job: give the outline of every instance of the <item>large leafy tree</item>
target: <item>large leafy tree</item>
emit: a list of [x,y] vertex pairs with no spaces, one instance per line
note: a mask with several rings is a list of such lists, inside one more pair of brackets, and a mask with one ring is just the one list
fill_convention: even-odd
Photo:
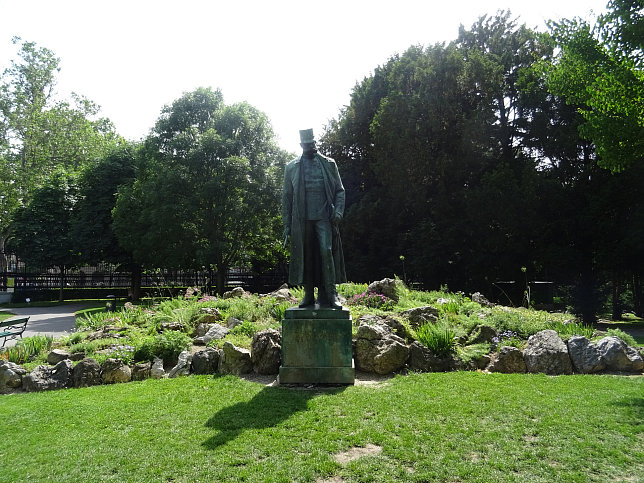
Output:
[[637,163],[644,163],[644,53],[644,7],[640,0],[611,0],[608,4],[606,13],[598,17],[596,23],[592,24],[578,18],[550,23],[552,36],[560,52],[546,70],[549,88],[553,92],[564,97],[567,102],[577,107],[585,121],[580,127],[581,134],[596,145],[599,165],[614,172],[622,171]]
[[113,214],[116,233],[121,245],[132,251],[136,260],[146,266],[174,268],[214,267],[218,272],[217,289],[223,291],[225,273],[232,265],[246,265],[271,253],[279,253],[279,243],[277,234],[279,206],[280,174],[287,155],[276,146],[272,129],[266,115],[246,103],[225,105],[221,91],[201,88],[182,96],[165,108],[146,144],[143,155],[145,162],[134,183],[121,189]]
[[[60,62],[53,52],[32,42],[24,42],[19,38],[14,38],[14,44],[19,45],[18,57],[2,74],[0,81],[0,167],[2,191],[0,198],[0,252],[4,253],[4,246],[14,210],[28,202],[32,193],[53,173],[62,169],[72,172],[79,169],[86,163],[101,156],[113,146],[121,142],[109,120],[97,117],[100,108],[86,98],[73,94],[70,102],[57,100],[55,96],[55,84]],[[6,261],[3,255],[0,259],[0,269],[4,269]]]
[[59,300],[63,301],[64,276],[67,269],[78,263],[79,259],[72,233],[72,215],[77,193],[75,179],[64,172],[58,172],[47,179],[43,185],[35,189],[28,204],[17,210],[11,226],[12,233],[11,244],[13,249],[30,268],[37,269],[58,268],[61,274]]

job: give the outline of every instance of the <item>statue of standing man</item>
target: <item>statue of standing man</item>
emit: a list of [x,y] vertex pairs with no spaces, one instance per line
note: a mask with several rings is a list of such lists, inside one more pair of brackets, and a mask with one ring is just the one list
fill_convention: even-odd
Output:
[[300,140],[303,154],[286,164],[282,197],[282,213],[285,241],[290,235],[291,241],[291,257],[289,269],[289,281],[291,285],[303,286],[305,294],[299,306],[304,308],[316,304],[314,288],[318,288],[318,303],[320,307],[328,307],[334,309],[341,309],[336,290],[336,283],[346,282],[344,261],[338,225],[343,216],[345,201],[345,193],[335,161],[318,153],[316,147],[312,129],[300,130]]

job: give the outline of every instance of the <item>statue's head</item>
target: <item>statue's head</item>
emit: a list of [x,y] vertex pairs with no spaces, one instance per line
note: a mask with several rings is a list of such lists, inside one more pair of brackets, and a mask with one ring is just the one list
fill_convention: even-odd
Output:
[[315,152],[315,141],[312,129],[308,129],[299,131],[300,135],[300,144],[302,148],[304,153],[311,153]]

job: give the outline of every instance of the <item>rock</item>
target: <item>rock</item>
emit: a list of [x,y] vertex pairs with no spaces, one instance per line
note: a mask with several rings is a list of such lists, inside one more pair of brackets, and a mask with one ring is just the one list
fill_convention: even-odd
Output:
[[244,323],[240,320],[236,318],[232,317],[228,317],[227,321],[226,322],[226,328],[230,330],[231,330],[236,327],[243,324]]
[[254,334],[251,345],[251,358],[254,372],[258,374],[275,374],[279,373],[279,368],[281,364],[281,345],[282,339],[280,333],[273,329],[265,329]]
[[484,369],[488,366],[491,361],[491,356],[487,354],[482,354],[473,359],[473,361],[475,368],[475,369],[479,369],[483,370]]
[[25,369],[15,363],[2,360],[0,360],[0,394],[8,394],[21,387],[23,378],[27,373]]
[[494,338],[498,337],[498,331],[494,328],[490,326],[486,325],[477,325],[472,331],[469,335],[468,341],[468,345],[480,343],[492,343]]
[[401,315],[407,317],[412,327],[416,328],[426,323],[435,322],[438,320],[439,310],[431,306],[424,306],[406,310],[402,312]]
[[139,381],[147,379],[151,377],[151,368],[152,364],[149,360],[145,362],[140,362],[134,365],[132,369],[132,381]]
[[152,366],[150,372],[150,376],[155,379],[159,379],[165,377],[166,374],[164,368],[163,364],[163,360],[157,357],[155,357],[152,363]]
[[511,346],[502,346],[498,353],[493,355],[487,369],[490,372],[496,372],[509,374],[510,373],[526,373],[526,365],[524,359],[523,352],[518,348]]
[[197,324],[193,333],[193,337],[198,338],[198,337],[202,337],[209,331],[213,324],[211,323],[201,323]]
[[455,360],[452,356],[440,357],[435,354],[428,348],[419,342],[415,340],[409,347],[409,358],[408,365],[410,370],[424,372],[446,372],[455,369],[457,365]]
[[471,295],[471,300],[474,302],[479,304],[483,306],[490,307],[494,306],[494,304],[490,302],[481,293],[477,292],[476,292]]
[[372,314],[364,314],[358,318],[357,323],[359,325],[367,325],[371,326],[382,325],[388,326],[394,334],[404,339],[410,338],[407,328],[398,320],[390,316],[384,317]]
[[567,341],[568,350],[574,370],[578,373],[587,374],[602,371],[606,365],[597,346],[584,336],[573,336]]
[[373,282],[367,287],[367,293],[374,293],[382,295],[391,299],[398,303],[399,297],[397,293],[397,283],[395,279],[389,278],[385,278],[381,280]]
[[103,383],[108,384],[129,382],[131,379],[131,371],[130,367],[126,365],[119,359],[109,358],[101,366],[102,377]]
[[70,355],[69,359],[74,362],[80,361],[84,360],[86,356],[85,352],[77,352],[70,354]]
[[72,367],[72,362],[67,359],[61,361],[54,366],[38,366],[29,374],[23,377],[22,386],[25,391],[30,392],[53,390],[69,387],[71,381]]
[[274,298],[277,303],[287,302],[292,304],[297,303],[297,299],[292,295],[289,289],[287,284],[283,284],[280,288],[266,295],[266,296]]
[[214,323],[223,319],[221,312],[217,308],[211,307],[203,307],[199,310],[201,315],[199,318],[199,323],[210,324]]
[[534,373],[544,373],[550,375],[572,374],[572,365],[567,346],[561,339],[555,330],[543,330],[529,337],[527,345],[524,351],[524,358],[527,372]]
[[613,336],[608,336],[601,339],[597,342],[597,347],[606,366],[606,370],[625,372],[641,372],[644,368],[644,362],[637,350],[631,348],[620,338]]
[[168,376],[170,378],[189,375],[192,361],[192,354],[187,351],[182,351],[179,355],[177,364],[169,371]]
[[81,361],[73,368],[72,375],[72,381],[73,387],[77,388],[93,386],[102,384],[101,368],[97,361],[92,358],[86,358]]
[[66,359],[70,359],[70,354],[67,352],[60,349],[54,349],[48,354],[47,359],[48,364],[55,365],[61,361]]
[[218,372],[222,374],[231,374],[238,375],[250,373],[253,369],[250,352],[246,349],[236,347],[232,343],[227,341],[224,344],[221,352],[219,361]]
[[212,340],[223,339],[227,334],[231,330],[218,324],[213,324],[209,331],[202,337],[204,344],[206,345]]
[[183,331],[185,328],[184,324],[183,324],[179,322],[165,322],[167,323],[162,323],[159,325],[159,329],[158,329],[160,333],[167,331]]
[[220,355],[220,351],[212,348],[208,348],[193,354],[191,371],[195,374],[215,374],[217,371]]
[[225,292],[222,297],[224,299],[235,298],[239,298],[244,297],[250,295],[241,287],[237,287],[233,289],[233,290]]
[[355,361],[356,369],[366,372],[374,372],[378,374],[390,374],[404,367],[409,356],[409,349],[403,339],[393,334],[392,330],[387,325],[369,325],[363,324],[358,327],[355,346]]

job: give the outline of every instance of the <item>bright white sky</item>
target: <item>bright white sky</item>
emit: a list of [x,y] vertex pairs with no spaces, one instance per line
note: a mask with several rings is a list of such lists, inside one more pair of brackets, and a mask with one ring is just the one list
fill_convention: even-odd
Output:
[[589,16],[590,11],[603,12],[608,0],[423,0],[330,0],[320,1],[290,0],[102,0],[0,0],[0,72],[8,67],[12,59],[17,59],[17,47],[10,42],[15,35],[52,50],[61,60],[57,89],[60,98],[67,99],[72,91],[87,97],[102,107],[101,115],[113,121],[119,133],[129,139],[138,140],[146,136],[158,117],[163,106],[198,87],[221,88],[226,104],[246,101],[268,115],[282,147],[292,152],[299,152],[299,129],[313,128],[318,136],[330,119],[337,117],[342,107],[348,104],[353,87],[396,53],[402,53],[411,45],[426,45],[454,40],[461,24],[468,28],[482,15],[509,8],[519,22],[545,31],[545,20]]

